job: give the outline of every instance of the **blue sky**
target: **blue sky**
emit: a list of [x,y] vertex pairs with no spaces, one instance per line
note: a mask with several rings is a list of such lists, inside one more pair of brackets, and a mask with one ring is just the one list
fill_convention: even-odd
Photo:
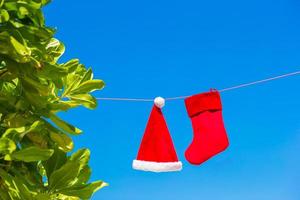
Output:
[[[226,1],[216,0],[208,1],[190,0],[182,1],[174,0],[132,1],[108,0],[64,1],[54,0],[45,10],[47,24],[58,28],[57,37],[65,43],[67,50],[62,62],[76,56],[85,64],[92,67],[96,78],[104,79],[107,87],[102,91],[94,93],[99,97],[144,97],[188,95],[206,91],[212,87],[219,89],[242,83],[299,70],[300,62],[300,3],[296,0],[278,0]],[[152,104],[148,103],[116,102],[100,101],[97,109],[93,111],[80,108],[60,115],[85,131],[83,135],[74,138],[76,148],[88,147],[92,150],[91,163],[93,170],[92,180],[102,179],[110,183],[110,186],[96,193],[92,199],[127,200],[150,200],[154,199],[173,200],[181,199],[194,200],[202,199],[211,200],[283,200],[298,200],[300,196],[299,184],[300,176],[300,100],[300,75],[264,84],[227,92],[222,94],[224,119],[230,142],[228,150],[199,166],[193,166],[187,163],[184,157],[184,152],[192,139],[192,128],[182,101],[167,102],[163,110],[179,157],[184,166],[183,172],[158,174],[136,171],[131,168],[131,162],[136,156]]]

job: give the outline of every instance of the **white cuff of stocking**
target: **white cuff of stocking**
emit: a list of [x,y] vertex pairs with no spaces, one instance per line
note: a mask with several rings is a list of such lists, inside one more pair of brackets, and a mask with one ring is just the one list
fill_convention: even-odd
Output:
[[182,168],[182,162],[178,161],[179,162],[157,162],[147,161],[137,160],[133,160],[133,161],[132,165],[133,169],[146,171],[157,172],[165,172],[180,171]]

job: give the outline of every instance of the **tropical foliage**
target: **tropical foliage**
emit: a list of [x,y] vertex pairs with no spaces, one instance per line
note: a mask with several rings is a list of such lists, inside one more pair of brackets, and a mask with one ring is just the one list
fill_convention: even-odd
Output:
[[0,0],[0,199],[8,200],[12,199],[26,200],[39,199],[43,200],[56,199],[68,200],[89,199],[94,192],[107,185],[103,181],[89,182],[91,170],[88,164],[91,152],[87,149],[81,149],[72,154],[70,153],[73,149],[73,142],[70,135],[79,135],[82,131],[57,116],[58,112],[65,111],[82,105],[87,108],[94,109],[97,105],[96,99],[89,93],[103,88],[104,84],[102,80],[94,80],[92,70],[88,69],[75,58],[63,64],[58,62],[65,50],[64,45],[58,40],[54,38],[55,29],[46,26],[41,8],[50,0]]

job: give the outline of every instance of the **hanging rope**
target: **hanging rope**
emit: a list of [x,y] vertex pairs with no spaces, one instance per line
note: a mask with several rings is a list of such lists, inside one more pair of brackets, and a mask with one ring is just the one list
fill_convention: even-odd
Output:
[[[219,90],[219,92],[223,92],[237,89],[250,86],[275,80],[300,74],[300,71],[297,71],[293,72],[277,76],[260,80],[234,86],[226,88]],[[153,102],[153,99],[155,98],[123,98],[105,97],[98,97],[97,100],[101,100],[118,101],[126,101],[143,102]],[[173,97],[165,98],[166,101],[177,100],[184,99],[190,96],[175,96],[177,97]]]

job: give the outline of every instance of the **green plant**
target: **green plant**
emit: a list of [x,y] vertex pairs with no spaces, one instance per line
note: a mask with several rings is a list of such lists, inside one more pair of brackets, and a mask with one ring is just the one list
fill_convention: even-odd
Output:
[[103,181],[89,182],[91,171],[88,165],[90,154],[89,149],[81,149],[69,156],[69,152],[73,150],[73,142],[70,136],[80,134],[81,130],[62,120],[55,114],[61,111],[65,111],[81,105],[93,110],[97,104],[96,99],[89,93],[95,90],[102,89],[105,84],[100,80],[94,80],[91,69],[86,69],[76,58],[65,63],[59,63],[58,60],[64,52],[65,48],[61,42],[53,37],[55,29],[45,26],[43,14],[41,8],[49,2],[49,0],[0,0],[0,198],[5,200],[12,199],[30,200],[35,199],[47,200],[54,199],[74,200],[79,199],[89,199],[95,191],[107,185]]

